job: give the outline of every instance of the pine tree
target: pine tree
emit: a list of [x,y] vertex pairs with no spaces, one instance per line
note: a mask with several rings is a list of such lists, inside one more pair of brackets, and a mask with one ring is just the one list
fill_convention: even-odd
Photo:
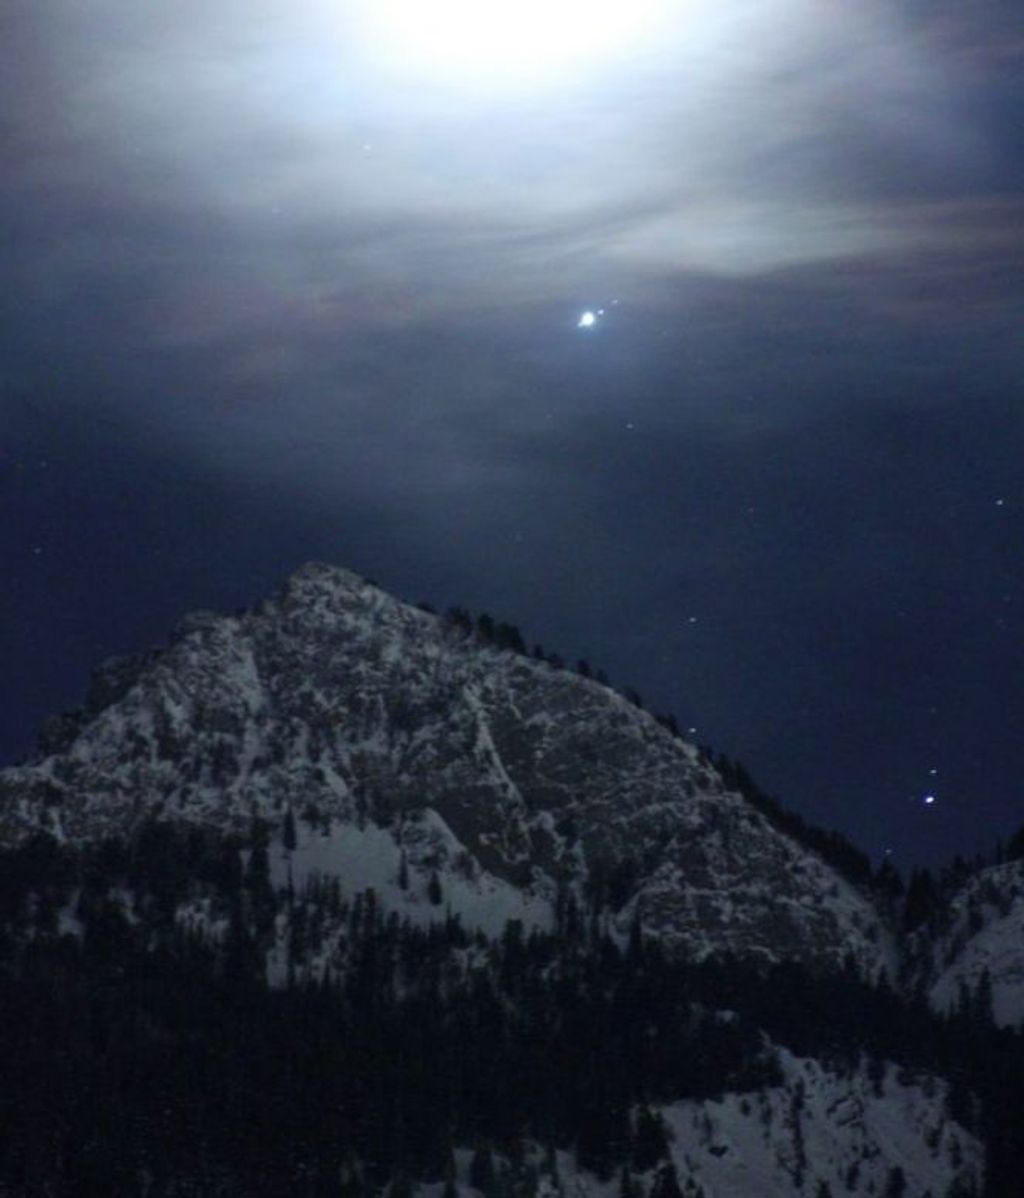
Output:
[[501,622],[496,626],[495,638],[499,647],[519,654],[526,654],[526,647],[523,638],[518,628],[513,624],[506,622]]
[[903,925],[906,931],[911,931],[923,925],[930,925],[936,914],[938,903],[934,882],[931,873],[926,869],[918,869],[912,873],[907,889],[903,911]]
[[903,1170],[898,1166],[893,1166],[890,1170],[888,1175],[885,1192],[885,1198],[903,1198],[907,1187],[907,1181]]
[[445,620],[448,625],[464,635],[470,633],[472,626],[472,619],[469,612],[465,609],[457,606],[448,608],[445,614]]
[[388,1190],[388,1198],[413,1198],[413,1189],[408,1176],[403,1173],[399,1173],[394,1177]]
[[637,1112],[632,1149],[633,1168],[639,1173],[644,1173],[653,1168],[668,1157],[668,1132],[662,1117],[644,1106]]
[[618,1194],[620,1198],[641,1198],[637,1185],[627,1165],[623,1167],[620,1174],[619,1189]]
[[1015,832],[1005,846],[1005,859],[1009,862],[1024,858],[1024,826],[1023,826]]
[[983,1032],[993,1023],[993,995],[992,980],[990,971],[987,967],[982,970],[972,1002],[972,1019],[977,1030]]
[[650,1198],[683,1198],[675,1166],[671,1161],[667,1161],[658,1171],[651,1189]]
[[447,1150],[447,1158],[444,1170],[444,1184],[442,1194],[442,1198],[457,1198],[458,1193],[458,1189],[456,1181],[456,1168],[454,1154],[449,1143]]
[[297,844],[296,824],[293,812],[291,806],[288,806],[283,823],[283,846],[286,851],[290,853],[295,851]]
[[626,953],[626,962],[631,973],[635,973],[638,968],[642,966],[644,957],[644,939],[639,906],[635,905],[631,921]]
[[872,1087],[872,1092],[880,1098],[884,1093],[884,1087],[887,1071],[886,1061],[873,1052],[868,1058],[867,1065],[867,1075]]
[[270,887],[270,869],[268,853],[265,844],[259,843],[251,850],[244,876],[245,885],[254,894],[263,895]]
[[544,1153],[543,1173],[550,1177],[553,1188],[560,1193],[562,1189],[561,1179],[556,1149],[553,1144],[547,1143]]
[[469,1179],[471,1185],[487,1197],[494,1193],[496,1179],[493,1159],[489,1146],[481,1143],[475,1150],[470,1162]]
[[580,1167],[589,1170],[602,1180],[610,1180],[619,1164],[628,1154],[630,1131],[627,1109],[619,1101],[607,1081],[596,1083],[594,1092],[588,1095],[578,1116],[578,1130],[576,1142],[576,1156]]
[[903,893],[904,888],[902,879],[889,858],[885,858],[876,872],[874,879],[874,885],[883,895],[898,899]]

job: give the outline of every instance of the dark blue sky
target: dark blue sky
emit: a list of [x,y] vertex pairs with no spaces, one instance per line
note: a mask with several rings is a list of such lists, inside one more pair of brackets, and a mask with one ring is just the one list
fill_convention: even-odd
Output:
[[[0,267],[0,521],[5,576],[0,599],[0,761],[25,753],[42,718],[78,702],[90,667],[105,656],[159,642],[187,609],[251,604],[308,557],[348,564],[405,597],[488,609],[569,658],[583,654],[750,769],[790,806],[905,864],[987,849],[1023,822],[1016,729],[1024,704],[1024,410],[1021,406],[1024,299],[1024,13],[1009,3],[868,4],[846,14],[821,0],[696,5],[644,45],[540,79],[475,75],[382,54],[362,3],[205,0],[160,17],[128,0],[12,0],[0,18]],[[576,328],[581,312],[604,308],[593,329]]]

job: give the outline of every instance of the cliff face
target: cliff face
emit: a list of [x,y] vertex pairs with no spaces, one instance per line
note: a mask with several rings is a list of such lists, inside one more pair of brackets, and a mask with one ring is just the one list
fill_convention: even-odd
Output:
[[[527,917],[543,924],[572,893],[603,891],[622,934],[638,919],[647,931],[698,956],[722,953],[837,964],[851,953],[866,973],[896,966],[894,948],[872,903],[818,858],[776,830],[740,796],[729,792],[695,747],[670,734],[651,717],[597,682],[515,653],[498,650],[437,616],[402,603],[346,570],[309,564],[258,610],[232,618],[202,613],[184,620],[168,648],[101,669],[83,711],[50,724],[35,760],[0,774],[0,835],[9,845],[42,828],[77,843],[128,833],[145,817],[158,817],[246,836],[255,816],[279,826],[289,810],[340,846],[344,829],[380,831],[375,880],[384,901],[408,904],[417,887],[397,886],[399,864],[466,897],[502,894]],[[351,851],[328,852],[325,843],[317,856],[320,871],[342,875],[356,867]]]

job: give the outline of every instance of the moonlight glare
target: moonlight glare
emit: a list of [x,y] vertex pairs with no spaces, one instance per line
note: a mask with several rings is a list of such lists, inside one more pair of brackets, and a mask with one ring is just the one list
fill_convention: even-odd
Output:
[[477,0],[440,0],[428,5],[419,0],[377,0],[363,24],[371,55],[402,75],[447,87],[502,91],[570,84],[594,69],[657,45],[668,8],[664,0],[522,0],[514,5]]

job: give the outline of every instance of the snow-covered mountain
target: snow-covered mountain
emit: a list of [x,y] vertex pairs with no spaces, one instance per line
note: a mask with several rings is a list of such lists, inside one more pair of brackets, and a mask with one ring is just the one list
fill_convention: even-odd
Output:
[[870,898],[772,825],[740,795],[729,792],[702,754],[615,692],[590,678],[487,643],[453,621],[402,603],[345,569],[311,563],[293,575],[279,594],[254,611],[230,617],[203,613],[185,619],[168,648],[109,664],[98,673],[83,711],[50,723],[36,759],[0,774],[0,837],[9,845],[42,828],[76,844],[127,833],[149,815],[246,835],[255,815],[279,827],[288,812],[327,835],[318,845],[317,869],[374,886],[383,900],[407,908],[417,888],[397,885],[401,867],[422,883],[433,874],[469,919],[486,923],[509,913],[544,926],[567,895],[603,890],[620,933],[638,919],[646,931],[699,957],[717,953],[838,964],[851,954],[868,976],[897,965],[893,941]]
[[[18,1132],[26,1157],[0,1161],[5,1176],[72,1179],[111,1138],[88,1120],[124,1117],[106,1098],[120,1026],[146,1029],[124,1047],[125,1078],[149,1060],[176,1098],[150,1104],[130,1147],[108,1158],[126,1177],[117,1193],[148,1192],[152,1136],[174,1155],[162,1193],[254,1193],[248,1154],[271,1136],[282,1176],[341,1178],[341,1193],[428,1198],[557,1198],[824,1198],[842,1193],[911,1198],[1015,1194],[1013,1078],[982,1087],[970,1068],[1000,1052],[982,1015],[988,1000],[1003,1025],[1024,1017],[1024,861],[957,877],[948,899],[900,903],[850,881],[724,781],[703,752],[599,680],[523,652],[516,629],[406,605],[346,569],[310,564],[256,611],[188,616],[165,647],[100,667],[82,710],[50,721],[30,762],[0,772],[0,845],[12,877],[0,880],[0,967],[70,1035],[48,1058],[48,1034],[26,1041],[56,1086],[68,1053],[80,1054],[81,1093],[69,1090],[66,1164],[50,1167],[31,1119]],[[171,1075],[168,1060],[183,1053],[200,1069],[212,1045],[237,1085],[252,1086],[250,1040],[212,1018],[206,995],[237,985],[257,1029],[275,1033],[278,997],[328,1054],[289,1054],[289,1034],[267,1049],[261,1103],[303,1106],[293,1131],[282,1110],[248,1143],[249,1123],[211,1093],[204,1118],[223,1135],[192,1159],[192,1074]],[[477,1118],[504,1070],[520,1102],[558,1093],[559,1120],[531,1111],[504,1127],[505,1102]],[[318,1086],[348,1115],[308,1141],[293,1166],[284,1145],[319,1122]],[[945,1009],[970,1005],[970,1018],[947,1024],[896,995],[881,971]],[[79,989],[35,985],[36,944]],[[640,1150],[642,1111],[650,1107],[662,1131],[655,1156]],[[398,1101],[407,1085],[453,1106],[427,1112]],[[162,987],[121,987],[122,969],[138,980],[168,968]],[[10,1077],[33,1078],[10,1039]],[[459,1068],[462,1060],[483,1061],[484,1088]],[[84,1004],[90,1034],[74,1030]],[[479,1183],[486,1156],[493,1180]]]

